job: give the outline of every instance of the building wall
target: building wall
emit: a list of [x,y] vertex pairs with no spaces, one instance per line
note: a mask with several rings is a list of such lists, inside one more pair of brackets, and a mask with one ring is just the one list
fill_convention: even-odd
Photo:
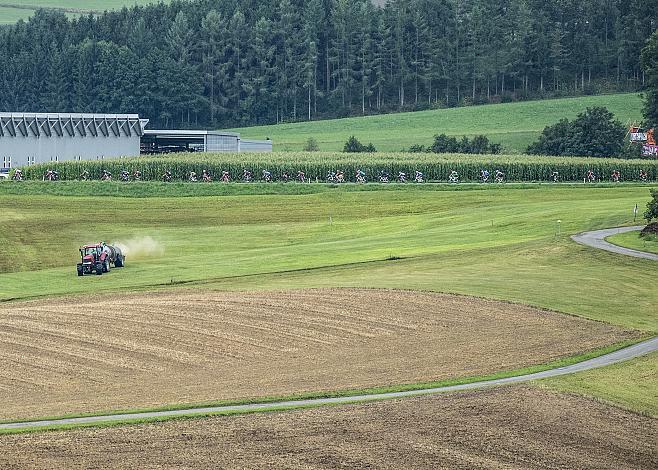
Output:
[[256,140],[242,139],[240,142],[240,152],[251,153],[261,153],[272,152],[272,141],[268,140]]
[[21,136],[12,137],[8,136],[0,137],[0,161],[11,158],[11,166],[15,167],[52,161],[61,161],[81,159],[86,160],[93,160],[109,158],[139,156],[140,152],[140,138],[137,134],[130,137],[123,136],[117,137],[112,135],[107,137],[103,136],[94,137],[89,135],[85,137],[76,135],[72,137],[66,136],[60,137],[54,135],[50,137],[43,135],[38,137],[32,136],[25,137]]
[[15,167],[55,161],[80,160],[93,160],[109,158],[140,156],[140,137],[148,120],[141,120],[137,114],[69,114],[47,113],[8,113],[0,112],[0,159],[4,166]]
[[210,152],[239,152],[239,135],[222,135],[209,133],[206,137],[206,147],[205,151]]

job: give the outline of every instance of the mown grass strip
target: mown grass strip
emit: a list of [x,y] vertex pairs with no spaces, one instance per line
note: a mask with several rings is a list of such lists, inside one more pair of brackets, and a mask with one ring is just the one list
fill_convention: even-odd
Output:
[[658,254],[658,239],[650,236],[644,238],[640,238],[639,231],[632,231],[613,235],[604,239],[606,241],[614,245],[648,253]]
[[[227,414],[244,414],[255,410],[229,410],[225,412],[220,411],[209,413],[194,413],[195,409],[203,408],[259,404],[272,404],[272,408],[265,408],[269,411],[277,411],[276,403],[302,400],[332,398],[338,398],[365,395],[375,395],[399,392],[416,391],[460,385],[526,375],[571,365],[617,351],[648,339],[651,336],[644,336],[639,338],[627,340],[593,350],[577,355],[559,359],[547,363],[481,376],[468,377],[430,382],[426,382],[334,391],[316,392],[278,396],[244,398],[246,399],[223,400],[146,408],[117,410],[103,412],[81,413],[39,418],[0,421],[0,424],[8,424],[41,421],[51,421],[77,418],[158,412],[190,410],[189,417],[198,417]],[[19,432],[28,432],[67,429],[92,426],[101,427],[113,425],[156,422],[182,418],[182,415],[168,417],[137,418],[117,421],[47,426],[24,429],[8,429],[0,430],[0,434],[11,434]],[[279,408],[296,409],[307,407],[307,405],[293,405]],[[314,405],[308,407],[325,406],[324,404]]]
[[654,188],[658,183],[643,183],[635,182],[586,184],[580,183],[516,183],[494,184],[468,183],[452,184],[444,183],[402,184],[396,183],[382,184],[378,183],[356,184],[346,183],[341,185],[321,183],[302,184],[298,183],[217,183],[206,184],[202,183],[176,182],[167,183],[154,181],[131,182],[71,181],[46,182],[40,181],[23,181],[19,182],[7,181],[0,183],[0,196],[30,196],[35,195],[73,197],[167,198],[174,197],[260,196],[265,195],[297,196],[333,192],[408,191],[501,191],[510,189],[519,190],[537,190],[549,188],[587,189],[621,187],[641,187]]

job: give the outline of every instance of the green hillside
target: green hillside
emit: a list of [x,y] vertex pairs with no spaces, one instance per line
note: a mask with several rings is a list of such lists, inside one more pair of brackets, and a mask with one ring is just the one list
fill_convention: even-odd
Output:
[[123,6],[144,5],[152,3],[158,3],[154,0],[0,0],[0,24],[12,24],[16,22],[20,19],[27,20],[38,8],[47,8],[60,10],[69,15],[93,13],[101,13],[104,11],[122,8]]
[[430,144],[435,134],[444,133],[455,136],[485,134],[494,142],[502,144],[507,153],[520,153],[538,136],[544,127],[563,118],[572,118],[590,106],[606,106],[622,122],[641,119],[642,100],[638,94],[617,94],[609,95],[499,104],[363,117],[234,129],[245,138],[272,138],[275,151],[286,151],[301,150],[308,137],[315,137],[323,151],[341,151],[344,143],[350,135],[355,135],[364,143],[373,142],[379,151],[397,151],[415,144]]

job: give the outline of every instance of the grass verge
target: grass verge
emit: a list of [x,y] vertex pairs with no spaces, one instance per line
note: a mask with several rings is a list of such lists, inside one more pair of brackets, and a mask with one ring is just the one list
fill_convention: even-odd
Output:
[[15,182],[9,181],[0,181],[0,196],[26,196],[97,197],[152,198],[270,195],[303,195],[338,192],[403,191],[407,192],[450,191],[473,191],[536,190],[555,187],[573,189],[611,188],[620,187],[632,188],[637,187],[655,188],[656,184],[635,182],[586,184],[578,183],[507,183],[503,185],[472,183],[450,184],[446,183],[402,184],[395,183],[383,184],[377,183],[359,184],[347,183],[339,185],[322,183],[299,184],[294,182],[288,183],[219,183],[207,184],[183,182],[174,182],[170,183],[147,181],[132,183],[95,181],[60,181],[56,182],[30,181]]
[[614,235],[606,238],[605,240],[615,245],[640,251],[651,253],[658,254],[658,239],[654,238],[640,237],[638,231],[628,232]]
[[540,386],[563,392],[572,393],[593,398],[643,414],[658,418],[658,355],[658,351],[623,363],[570,375],[546,379],[536,382]]
[[[398,392],[415,391],[490,381],[497,379],[521,376],[567,366],[605,355],[648,339],[646,336],[624,341],[576,355],[542,364],[481,376],[459,378],[439,381],[392,385],[368,388],[306,393],[283,396],[256,397],[234,400],[223,400],[207,402],[171,405],[159,407],[76,414],[30,419],[0,421],[0,424],[6,424],[39,421],[50,421],[77,418],[158,412],[190,410],[190,417],[197,417],[226,414],[243,414],[254,410],[220,411],[208,413],[195,413],[194,409],[213,407],[222,407],[255,404],[273,404],[261,411],[276,411],[280,409],[294,409],[318,406],[311,404],[304,404],[289,406],[277,406],[277,403],[302,400],[359,396],[360,395],[375,395]],[[137,424],[181,418],[188,415],[177,415],[170,417],[133,418],[113,421],[100,421],[95,423],[67,424],[21,429],[1,429],[0,435],[51,430],[62,430],[88,426],[101,427],[125,424]]]

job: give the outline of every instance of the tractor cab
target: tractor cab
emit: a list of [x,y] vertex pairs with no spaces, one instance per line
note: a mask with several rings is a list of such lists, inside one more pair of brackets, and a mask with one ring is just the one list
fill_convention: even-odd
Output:
[[105,245],[103,242],[93,245],[86,245],[80,248],[80,252],[82,260],[81,264],[85,266],[89,266],[101,263],[105,260],[106,256],[103,256],[105,249]]
[[89,260],[92,262],[100,256],[102,252],[102,245],[99,244],[95,245],[87,245],[80,248],[81,257],[85,260]]

